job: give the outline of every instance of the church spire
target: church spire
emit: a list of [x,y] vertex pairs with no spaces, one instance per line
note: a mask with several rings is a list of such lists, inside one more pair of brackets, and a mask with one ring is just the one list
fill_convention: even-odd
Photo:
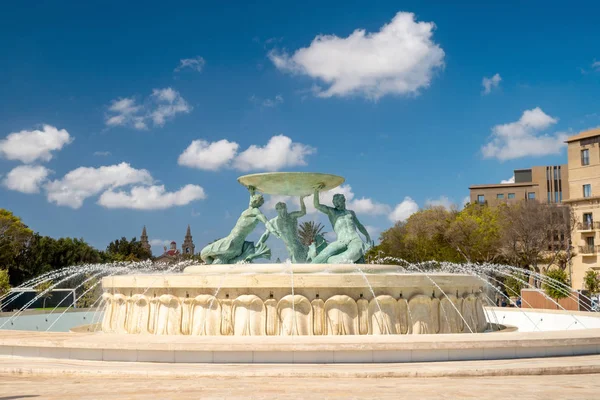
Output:
[[182,252],[185,256],[185,254],[194,255],[195,247],[192,237],[191,232],[190,225],[188,224],[186,233],[183,244],[182,245]]
[[140,241],[142,245],[143,248],[149,251],[151,251],[151,247],[149,243],[147,234],[146,227],[144,226],[140,237]]

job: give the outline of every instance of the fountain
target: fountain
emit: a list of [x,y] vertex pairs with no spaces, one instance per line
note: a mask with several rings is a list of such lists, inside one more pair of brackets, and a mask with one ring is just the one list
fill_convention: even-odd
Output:
[[[200,254],[207,264],[187,267],[182,274],[160,276],[159,280],[153,275],[129,275],[103,278],[105,308],[102,332],[127,334],[248,336],[421,334],[482,332],[488,328],[481,297],[482,281],[469,274],[442,274],[406,273],[397,265],[364,265],[364,254],[371,244],[368,233],[353,211],[345,209],[345,198],[340,193],[333,196],[334,208],[320,203],[319,192],[333,189],[345,181],[340,176],[312,173],[266,173],[243,176],[238,179],[250,192],[250,206],[243,212],[229,235],[205,247]],[[307,213],[303,197],[313,194],[314,207],[328,216],[337,235],[335,242],[327,244],[319,237],[308,247],[298,241],[297,219]],[[269,222],[260,209],[264,199],[259,193],[300,197],[300,211],[288,213],[285,203],[278,203],[278,216]],[[248,264],[254,260],[271,256],[265,241],[272,234],[284,241],[293,262],[285,265],[271,264]],[[248,235],[261,221],[267,228],[256,244],[245,240]]]

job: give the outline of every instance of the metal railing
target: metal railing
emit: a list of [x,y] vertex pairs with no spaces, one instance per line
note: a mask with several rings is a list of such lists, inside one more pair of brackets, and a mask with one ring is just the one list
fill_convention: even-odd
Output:
[[600,228],[600,222],[586,221],[582,221],[584,222],[578,222],[577,227],[578,230],[599,230]]
[[600,246],[596,245],[592,246],[590,245],[586,245],[584,246],[579,246],[579,253],[582,254],[597,254],[599,251],[600,253]]

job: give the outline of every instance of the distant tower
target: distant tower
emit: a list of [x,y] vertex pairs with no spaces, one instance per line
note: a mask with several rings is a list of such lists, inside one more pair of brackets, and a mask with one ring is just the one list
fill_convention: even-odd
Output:
[[193,242],[191,233],[190,226],[188,225],[186,233],[183,244],[182,245],[182,254],[185,254],[194,255],[195,251],[195,246]]
[[146,229],[146,227],[144,226],[140,237],[140,241],[142,245],[143,248],[151,252],[151,247],[149,243],[147,234]]

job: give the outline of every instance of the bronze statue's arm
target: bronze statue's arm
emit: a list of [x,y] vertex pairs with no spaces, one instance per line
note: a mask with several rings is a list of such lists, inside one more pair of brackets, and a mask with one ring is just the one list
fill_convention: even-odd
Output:
[[275,227],[268,221],[265,215],[259,210],[257,210],[257,217],[260,221],[264,223],[268,231],[269,231],[279,238],[280,237],[279,233]]
[[316,209],[328,215],[329,216],[331,212],[332,208],[324,205],[320,204],[319,197],[319,189],[315,189],[315,191],[313,197],[313,204]]
[[365,236],[367,243],[371,244],[371,239],[369,234],[365,227],[362,224],[358,219],[354,211],[351,211],[354,222],[356,226],[360,233],[361,233]]
[[300,199],[300,204],[301,210],[299,211],[289,213],[291,214],[289,215],[293,218],[299,218],[305,215],[306,215],[306,206],[304,202],[304,200],[305,196],[301,196]]

